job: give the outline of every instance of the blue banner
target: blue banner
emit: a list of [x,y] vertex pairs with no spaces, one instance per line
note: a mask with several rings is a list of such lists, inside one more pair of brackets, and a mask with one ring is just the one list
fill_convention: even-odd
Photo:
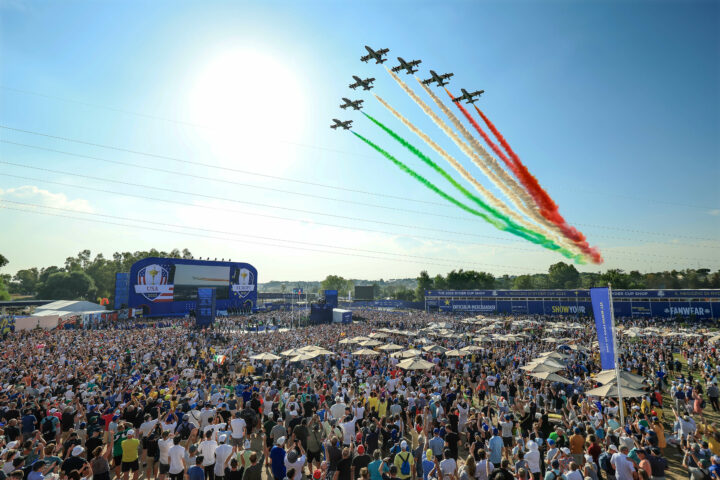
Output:
[[601,288],[591,288],[590,293],[597,331],[599,347],[601,359],[602,370],[615,369],[614,335],[613,326],[613,319],[610,296],[610,289],[606,287]]
[[[587,299],[589,290],[577,289],[575,290],[426,290],[426,297],[520,297],[535,298],[542,297],[549,298],[556,297],[578,299]],[[653,298],[682,298],[687,299],[720,298],[720,289],[711,289],[689,290],[675,289],[677,290],[613,290],[612,294],[614,298],[636,298],[640,299]]]
[[196,326],[203,328],[211,326],[215,320],[216,312],[216,288],[197,288],[197,305],[195,315],[196,313]]
[[129,273],[116,273],[114,304],[114,309],[117,310],[127,308],[129,303],[130,275]]

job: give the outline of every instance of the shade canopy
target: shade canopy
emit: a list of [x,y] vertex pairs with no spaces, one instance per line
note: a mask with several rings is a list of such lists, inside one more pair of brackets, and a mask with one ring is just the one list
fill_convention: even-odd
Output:
[[281,358],[281,357],[268,352],[264,352],[266,353],[262,353],[251,356],[250,358],[254,360],[268,361],[277,360]]
[[366,356],[379,355],[379,352],[366,348],[362,348],[353,352],[352,351],[352,355],[357,356]]
[[[603,398],[606,397],[617,397],[618,391],[617,384],[611,383],[599,387],[585,392],[586,395],[591,396],[595,396]],[[620,387],[622,398],[634,398],[643,396],[648,394],[644,391],[623,387]]]
[[396,365],[399,367],[406,370],[427,370],[433,368],[435,364],[418,357],[417,357],[404,360]]
[[566,384],[573,384],[573,381],[570,380],[555,373],[551,372],[531,372],[530,376],[544,380],[555,382],[558,382]]

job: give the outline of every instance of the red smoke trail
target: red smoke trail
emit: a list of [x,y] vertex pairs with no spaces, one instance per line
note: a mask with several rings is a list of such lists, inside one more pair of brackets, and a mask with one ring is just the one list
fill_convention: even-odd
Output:
[[[485,142],[489,145],[496,154],[506,165],[513,173],[517,177],[519,178],[519,174],[514,163],[510,161],[504,153],[489,137],[464,107],[457,101],[457,105],[468,121],[469,121],[482,137]],[[454,102],[454,96],[445,88],[446,92],[450,97]]]
[[[562,232],[565,237],[573,241],[582,251],[593,259],[594,263],[602,263],[603,259],[599,251],[589,245],[584,235],[574,227],[568,224],[559,212],[556,204],[539,184],[537,180],[528,170],[511,148],[507,142],[494,125],[480,110],[476,105],[475,109],[512,159],[512,162],[502,153],[495,143],[490,140],[487,135],[462,105],[458,102],[454,102],[459,109],[492,149],[505,163],[522,184],[531,196],[538,207],[542,216],[557,226]],[[445,88],[452,100],[454,96]]]
[[523,184],[536,201],[540,208],[551,211],[557,211],[558,207],[548,194],[539,184],[536,178],[531,174],[512,149],[508,143],[487,116],[475,105],[476,110],[488,127],[511,157],[514,165],[518,170],[521,175],[520,179]]

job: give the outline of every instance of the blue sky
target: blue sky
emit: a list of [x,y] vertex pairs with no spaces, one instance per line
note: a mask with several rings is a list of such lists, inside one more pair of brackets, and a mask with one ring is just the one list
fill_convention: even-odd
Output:
[[[486,90],[480,104],[564,213],[607,258],[603,266],[582,266],[581,270],[620,268],[647,271],[688,267],[720,268],[720,65],[717,2],[513,2],[22,2],[1,0],[0,9],[0,122],[3,126],[207,164],[200,166],[0,128],[0,139],[44,149],[0,142],[0,196],[2,233],[1,251],[11,262],[4,271],[62,263],[65,257],[85,248],[108,255],[119,250],[190,248],[196,255],[247,261],[258,267],[261,279],[318,279],[332,273],[363,278],[415,276],[422,268],[434,274],[462,267],[511,274],[540,272],[563,258],[500,231],[444,202],[349,134],[328,129],[330,118],[354,119],[354,127],[445,189],[451,188],[360,115],[339,110],[340,97],[363,98],[368,111],[437,161],[441,160],[367,93],[348,90],[353,74],[376,77],[376,92],[446,149],[498,196],[498,191],[398,87],[379,65],[360,63],[364,45],[391,48],[389,66],[398,57],[423,60],[419,74],[455,72],[450,87]],[[252,175],[247,172],[328,185],[332,188]],[[54,209],[30,207],[11,202],[43,205]]]

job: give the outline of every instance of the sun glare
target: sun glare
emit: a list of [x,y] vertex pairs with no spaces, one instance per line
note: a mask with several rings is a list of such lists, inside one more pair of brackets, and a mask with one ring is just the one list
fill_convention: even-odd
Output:
[[211,149],[223,163],[236,162],[248,163],[262,161],[264,166],[282,170],[296,156],[290,145],[276,140],[300,140],[305,107],[303,94],[296,74],[279,59],[256,50],[234,50],[220,55],[210,60],[201,70],[195,82],[190,98],[190,108],[195,122],[209,127],[205,133]]

